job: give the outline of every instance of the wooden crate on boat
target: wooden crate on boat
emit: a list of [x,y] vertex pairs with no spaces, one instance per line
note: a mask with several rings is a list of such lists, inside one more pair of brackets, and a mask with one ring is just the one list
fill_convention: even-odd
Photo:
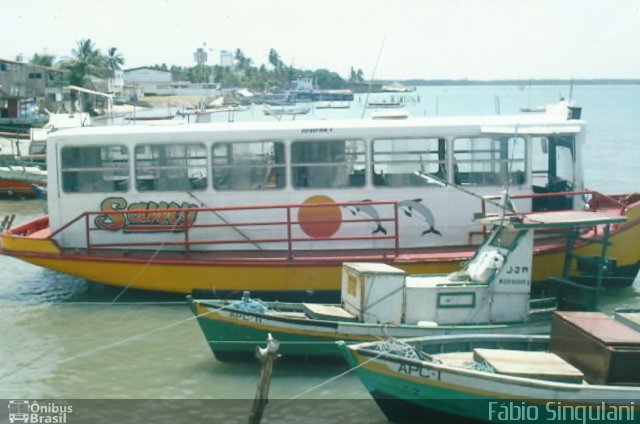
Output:
[[640,333],[602,313],[594,312],[555,312],[552,324],[550,346],[549,350],[561,357],[582,371],[587,381],[594,384],[640,384]]
[[582,372],[555,354],[547,352],[537,351],[524,351],[516,350],[476,348],[473,352],[473,358],[475,362],[488,365],[497,373],[511,376],[540,379],[544,380],[580,384],[584,377]]
[[404,288],[406,272],[398,268],[382,263],[344,263],[342,268],[341,297],[346,311],[355,316],[360,321],[366,323],[386,323],[393,322],[398,323],[402,322],[404,306]]

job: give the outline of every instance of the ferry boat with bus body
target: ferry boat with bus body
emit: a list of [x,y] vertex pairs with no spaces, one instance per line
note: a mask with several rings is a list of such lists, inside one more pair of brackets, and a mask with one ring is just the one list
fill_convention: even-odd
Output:
[[[501,209],[492,196],[508,191],[508,204],[520,212],[571,209],[605,210],[627,216],[626,223],[614,226],[610,236],[608,276],[632,281],[640,263],[637,241],[640,237],[640,195],[606,196],[584,189],[581,148],[585,141],[585,121],[569,118],[566,106],[543,114],[506,116],[412,118],[405,120],[310,120],[208,124],[113,126],[70,129],[56,132],[48,139],[48,215],[2,232],[0,253],[95,282],[124,287],[186,293],[199,289],[222,294],[245,289],[262,298],[338,301],[341,266],[345,262],[384,262],[413,274],[452,272],[473,255],[486,230],[472,220],[477,212],[496,213]],[[560,233],[542,233],[536,242],[533,275],[535,281],[562,273],[565,238]],[[574,250],[585,257],[599,255],[600,245],[584,241]]]

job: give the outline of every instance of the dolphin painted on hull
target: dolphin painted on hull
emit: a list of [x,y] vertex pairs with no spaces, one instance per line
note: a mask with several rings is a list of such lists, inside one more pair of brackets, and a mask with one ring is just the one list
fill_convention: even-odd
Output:
[[[375,220],[377,225],[376,229],[371,234],[382,233],[387,236],[387,231],[382,225],[379,213],[373,206],[369,205],[358,205],[356,206],[346,208],[355,216],[359,215],[359,214],[368,216]],[[369,202],[372,200],[366,199],[360,202]]]
[[420,218],[426,222],[429,227],[421,233],[422,236],[431,233],[441,236],[443,235],[435,228],[435,217],[428,207],[423,204],[421,198],[404,200],[398,203],[398,207],[402,208],[405,215],[409,217],[413,217],[414,213],[420,216]]

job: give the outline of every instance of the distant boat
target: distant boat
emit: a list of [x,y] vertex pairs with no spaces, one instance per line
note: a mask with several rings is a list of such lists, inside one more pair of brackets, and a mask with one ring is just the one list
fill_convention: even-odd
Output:
[[304,106],[294,105],[292,106],[266,106],[263,110],[265,115],[277,116],[284,115],[299,115],[306,114],[310,112],[310,106]]
[[403,93],[407,92],[411,92],[415,91],[415,87],[409,87],[402,84],[398,82],[394,82],[393,84],[387,85],[382,86],[382,91],[389,92],[399,92]]
[[368,108],[400,108],[404,107],[404,103],[399,101],[382,101],[378,102],[368,102],[367,105]]
[[36,166],[46,169],[45,157],[47,138],[50,133],[58,130],[88,126],[92,126],[92,120],[89,114],[76,112],[68,113],[54,113],[47,111],[49,120],[45,125],[40,128],[31,128],[28,133],[12,132],[0,132],[0,156],[1,154],[0,166],[7,166],[7,164],[23,166]]
[[35,194],[32,187],[35,185],[42,187],[46,186],[47,182],[47,171],[30,163],[25,162],[22,166],[18,161],[15,165],[0,166],[0,195],[33,197]]
[[350,102],[346,101],[338,102],[325,101],[322,101],[315,103],[315,108],[318,109],[347,109],[351,106]]

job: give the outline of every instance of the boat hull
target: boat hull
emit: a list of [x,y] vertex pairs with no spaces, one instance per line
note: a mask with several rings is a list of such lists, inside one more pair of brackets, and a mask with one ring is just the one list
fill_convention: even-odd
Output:
[[456,334],[482,334],[486,333],[505,334],[539,334],[548,333],[550,326],[550,317],[542,317],[532,322],[507,324],[448,325],[429,327],[423,327],[416,325],[378,324],[312,319],[305,318],[300,315],[303,308],[301,304],[280,305],[272,304],[269,309],[278,308],[291,311],[299,311],[298,317],[293,313],[277,315],[233,308],[229,302],[221,301],[202,301],[189,298],[191,308],[198,321],[204,336],[211,350],[219,360],[253,358],[255,347],[264,342],[269,333],[280,342],[279,353],[285,356],[296,357],[341,357],[336,341],[354,342],[373,341],[390,337],[399,338]]
[[[329,301],[339,299],[341,267],[343,262],[363,260],[363,256],[329,260],[260,260],[256,259],[232,260],[218,259],[214,256],[208,259],[176,258],[165,258],[161,255],[153,256],[153,252],[138,252],[130,254],[99,254],[95,252],[61,250],[52,240],[27,238],[16,239],[4,233],[1,252],[33,264],[95,282],[113,286],[188,294],[195,290],[207,290],[222,294],[244,290],[250,290],[258,295],[276,299],[313,299]],[[368,260],[388,263],[412,274],[431,273],[449,273],[459,270],[461,263],[471,257],[470,252],[467,256],[459,255],[451,259],[425,259],[387,260],[377,256]],[[534,257],[534,281],[542,281],[549,277],[561,274],[564,257],[563,252],[538,252]],[[634,275],[638,270],[636,245],[640,235],[624,237],[621,255],[617,257],[618,266],[629,275]],[[585,255],[593,252],[577,248],[576,253]],[[623,259],[630,259],[624,264]]]
[[[125,247],[95,249],[61,248],[52,236],[46,215],[5,232],[0,237],[0,253],[18,258],[31,263],[98,283],[121,287],[188,294],[196,290],[206,290],[221,295],[246,290],[263,299],[294,300],[310,300],[334,303],[339,300],[342,263],[347,262],[381,262],[400,268],[411,274],[444,274],[459,270],[462,263],[472,257],[475,251],[475,246],[407,250],[395,255],[383,250],[341,251],[295,251],[291,257],[285,252],[253,251],[222,251],[200,252],[129,249]],[[626,276],[625,284],[631,283],[640,266],[640,252],[636,246],[640,236],[640,201],[627,209],[627,220],[612,231],[607,256],[616,260],[608,266],[606,277]],[[542,281],[563,274],[565,243],[557,240],[553,242],[543,240],[534,246],[533,269],[533,281]],[[599,243],[582,243],[574,248],[575,255],[599,257],[601,247]]]
[[32,187],[34,183],[30,182],[0,179],[0,195],[11,196],[24,196],[35,197],[35,193]]

